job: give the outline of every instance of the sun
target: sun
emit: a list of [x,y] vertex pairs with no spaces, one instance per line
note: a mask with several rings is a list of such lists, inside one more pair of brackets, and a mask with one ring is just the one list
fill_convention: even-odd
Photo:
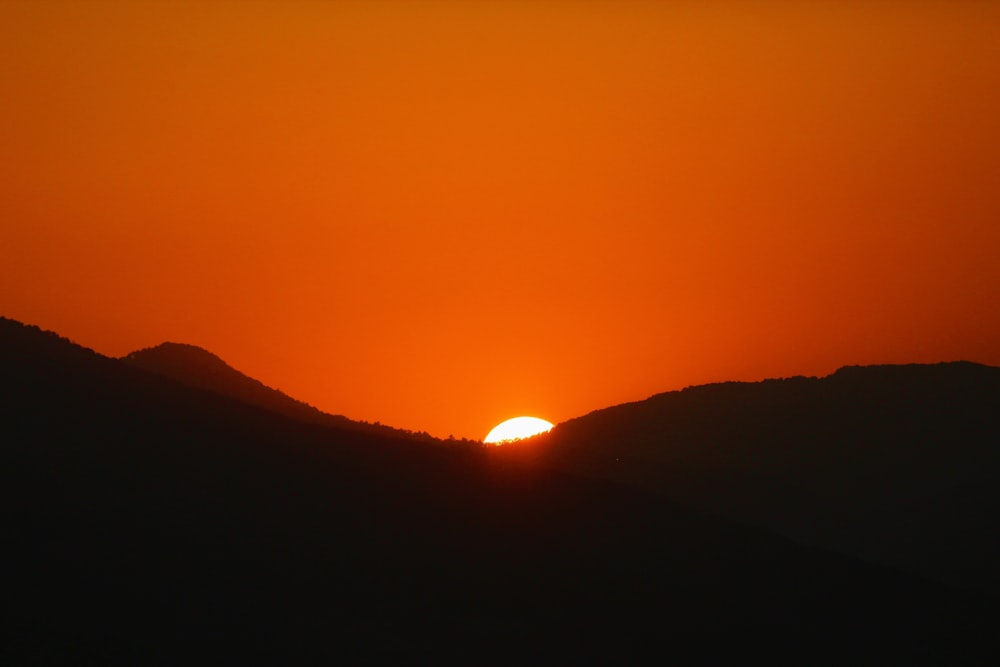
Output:
[[553,424],[543,419],[527,416],[521,416],[506,420],[495,427],[490,431],[484,440],[485,443],[499,445],[504,443],[531,437],[548,431],[553,428]]

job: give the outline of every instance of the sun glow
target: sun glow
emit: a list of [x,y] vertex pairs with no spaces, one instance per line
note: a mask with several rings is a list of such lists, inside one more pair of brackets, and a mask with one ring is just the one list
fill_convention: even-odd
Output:
[[531,437],[548,431],[553,428],[553,424],[543,419],[527,416],[522,416],[506,420],[492,429],[484,439],[484,443],[500,445],[504,443]]

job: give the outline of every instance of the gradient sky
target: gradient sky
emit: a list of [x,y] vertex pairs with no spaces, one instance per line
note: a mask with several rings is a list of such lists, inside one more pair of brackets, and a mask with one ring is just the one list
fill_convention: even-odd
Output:
[[840,365],[965,359],[1000,364],[1000,2],[389,2],[0,3],[0,314],[45,327],[111,356],[168,340],[202,345],[254,377],[325,410],[439,435],[479,438],[504,418],[527,413],[557,422],[605,406],[701,382],[829,373]]

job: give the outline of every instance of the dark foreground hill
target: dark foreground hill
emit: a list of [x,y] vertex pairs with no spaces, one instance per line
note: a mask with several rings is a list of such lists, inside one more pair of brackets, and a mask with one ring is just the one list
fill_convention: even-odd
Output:
[[293,398],[233,368],[215,354],[194,345],[167,342],[153,347],[135,351],[121,358],[125,364],[165,376],[190,386],[215,392],[303,422],[344,429],[356,430],[375,434],[399,436],[431,442],[436,442],[432,437],[375,424],[353,421],[344,416],[325,413],[308,404]]
[[743,664],[755,658],[798,664],[994,664],[997,615],[992,601],[814,550],[674,506],[637,490],[511,465],[472,451],[418,445],[410,441],[306,424],[213,393],[182,386],[11,321],[0,319],[0,416],[3,465],[0,492],[5,534],[0,659],[4,664],[353,664],[376,661],[479,664],[626,663]]
[[697,387],[595,412],[558,426],[548,435],[501,453],[508,457],[528,458],[555,468],[641,486],[698,509],[779,532],[803,543],[829,548],[973,589],[1000,593],[1000,369],[960,362],[934,365],[848,367],[822,379],[800,377],[756,383],[727,383]]

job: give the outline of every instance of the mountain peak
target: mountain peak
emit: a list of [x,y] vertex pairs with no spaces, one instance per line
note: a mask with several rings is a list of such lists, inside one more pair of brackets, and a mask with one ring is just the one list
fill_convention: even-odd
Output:
[[215,354],[195,345],[172,342],[165,342],[156,346],[135,351],[121,358],[123,363],[167,377],[187,385],[229,396],[250,404],[305,421],[324,422],[332,417],[305,403],[296,400],[235,369]]
[[227,364],[223,359],[203,348],[190,344],[171,342],[164,342],[153,347],[133,351],[121,359],[125,362],[140,367],[170,375],[176,379],[183,379],[179,376],[182,372],[186,378],[190,371],[219,373],[228,371],[250,379]]
[[430,441],[435,441],[431,436],[396,430],[391,427],[355,422],[344,416],[326,413],[307,403],[300,401],[249,376],[234,368],[218,356],[198,346],[183,343],[165,342],[155,346],[135,351],[119,359],[125,364],[166,377],[189,386],[218,393],[296,420],[331,427]]

